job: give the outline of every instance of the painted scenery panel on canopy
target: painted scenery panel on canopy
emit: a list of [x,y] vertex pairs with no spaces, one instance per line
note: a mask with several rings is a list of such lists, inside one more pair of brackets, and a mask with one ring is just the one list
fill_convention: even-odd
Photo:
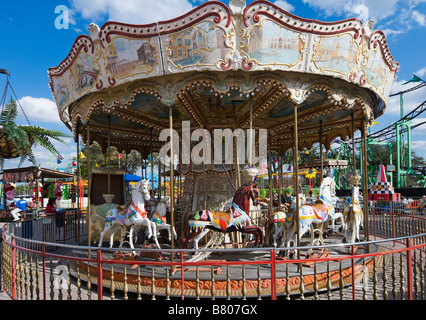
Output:
[[212,22],[208,21],[203,22],[198,24],[181,32],[170,34],[168,43],[166,45],[168,56],[168,62],[170,62],[176,67],[184,68],[189,66],[198,65],[213,66],[227,54],[231,50],[225,46],[225,35],[223,30],[214,26]]
[[314,51],[313,60],[317,67],[323,71],[325,70],[337,72],[343,74],[349,74],[357,65],[357,53],[358,47],[350,34],[342,34],[338,36],[328,37],[321,37],[319,41],[314,46]]
[[369,51],[369,55],[367,64],[363,69],[365,76],[369,83],[373,85],[378,88],[382,86],[383,82],[385,81],[385,77],[388,69],[389,69],[385,63],[380,49],[379,47],[374,50]]
[[69,98],[69,91],[67,86],[63,78],[53,78],[53,82],[54,90],[57,102],[61,108],[68,100]]
[[92,56],[81,53],[76,60],[71,66],[69,70],[70,74],[70,80],[74,90],[79,93],[88,88],[93,87],[96,82],[99,75],[99,71],[95,68]]
[[123,78],[137,74],[148,74],[152,72],[154,68],[158,63],[157,52],[155,47],[150,39],[137,40],[119,36],[113,38],[110,45],[105,48],[105,57],[107,64],[106,68],[115,78]]
[[296,64],[303,58],[303,50],[305,45],[301,38],[301,33],[295,32],[282,27],[270,20],[264,20],[260,26],[256,26],[249,31],[249,40],[246,48],[251,60],[256,60],[260,64],[283,64],[291,66]]

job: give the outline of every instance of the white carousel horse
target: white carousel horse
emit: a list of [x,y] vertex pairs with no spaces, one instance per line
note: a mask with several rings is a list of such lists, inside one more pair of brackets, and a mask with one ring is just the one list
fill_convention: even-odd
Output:
[[[158,232],[153,234],[157,237],[159,231],[165,229],[168,231],[168,242],[172,241],[171,240],[171,226],[167,222],[166,218],[166,214],[167,210],[170,210],[170,197],[166,196],[159,202],[155,205],[150,206],[156,209],[151,209],[151,213],[149,214],[151,227]],[[138,233],[144,226],[139,226],[134,228],[134,234],[137,235]],[[173,229],[174,239],[177,240],[177,235],[174,228]]]
[[[283,204],[281,206],[281,210],[276,212],[273,217],[274,227],[273,242],[273,246],[277,248],[277,240],[280,236],[281,240],[280,243],[284,237],[284,233],[290,224],[291,223],[294,211],[296,208],[296,197],[293,197],[291,207],[287,209],[287,206]],[[306,204],[306,198],[304,194],[300,192],[299,197],[299,206]]]
[[[166,216],[167,209],[168,210],[170,210],[170,197],[166,196],[158,203],[154,212],[151,220],[156,226],[157,231],[159,231],[165,229],[168,231],[168,240],[170,243],[171,239],[171,225],[167,223]],[[177,239],[177,235],[174,228],[173,229],[174,238],[175,240]]]
[[[335,182],[331,177],[327,177],[322,180],[319,192],[319,200],[313,205],[302,205],[299,209],[299,234],[298,245],[299,247],[301,238],[311,227],[311,247],[314,243],[315,231],[312,224],[320,224],[320,232],[319,239],[320,243],[324,243],[322,232],[323,223],[328,219],[330,212],[334,212],[334,208],[332,204],[331,199],[335,192]],[[291,239],[294,239],[297,232],[296,219],[293,219],[288,229],[286,240],[286,246],[289,247]]]
[[331,229],[334,233],[335,229],[335,221],[338,219],[340,219],[341,225],[343,228],[344,224],[344,218],[342,213],[335,210],[335,206],[338,200],[338,198],[334,196],[333,196],[331,200],[331,201],[333,205],[333,211],[332,209],[329,213],[329,219],[331,222]]
[[350,227],[352,227],[352,238],[351,243],[359,242],[359,232],[360,226],[362,222],[362,209],[360,205],[359,198],[359,187],[356,185],[352,185],[352,198],[351,203],[346,206],[344,210],[345,223],[344,224],[344,234],[343,243],[347,243],[347,232]]
[[[137,183],[132,195],[132,201],[129,207],[119,210],[119,208],[111,209],[105,218],[105,225],[103,230],[100,235],[99,247],[101,247],[104,236],[110,230],[110,247],[113,247],[113,234],[120,228],[124,228],[126,226],[130,226],[129,243],[132,249],[133,247],[133,234],[135,226],[143,225],[147,227],[148,233],[147,238],[152,238],[156,232],[154,223],[154,229],[147,215],[147,212],[145,208],[145,201],[150,200],[149,184],[149,180],[142,180]],[[157,247],[159,247],[156,237],[154,237]]]

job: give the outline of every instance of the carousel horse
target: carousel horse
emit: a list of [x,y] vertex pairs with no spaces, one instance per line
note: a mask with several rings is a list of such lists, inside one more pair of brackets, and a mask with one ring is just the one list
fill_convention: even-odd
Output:
[[329,219],[331,222],[331,229],[334,233],[335,225],[335,221],[338,219],[340,219],[341,225],[343,228],[344,224],[344,218],[342,213],[340,212],[336,212],[335,210],[335,206],[334,206],[336,202],[334,201],[332,201],[333,205],[333,211],[332,209],[329,213]]
[[[284,233],[286,229],[290,224],[292,220],[293,214],[296,207],[296,196],[292,200],[291,206],[287,208],[287,205],[282,204],[280,210],[275,213],[273,217],[274,228],[273,241],[273,246],[277,248],[277,239],[281,237],[281,242],[284,237]],[[304,194],[300,192],[299,197],[299,206],[306,204],[306,198]]]
[[319,198],[314,205],[310,205],[306,204],[301,206],[299,209],[299,220],[293,219],[288,229],[286,240],[286,246],[289,247],[291,239],[294,239],[297,232],[297,227],[296,223],[299,223],[299,234],[298,245],[300,245],[300,238],[307,232],[310,227],[311,231],[311,247],[314,243],[314,235],[315,231],[312,224],[320,224],[320,232],[319,239],[321,243],[324,243],[322,234],[323,224],[328,218],[330,213],[335,211],[330,199],[335,194],[335,181],[330,177],[325,177],[321,184],[319,192]]
[[254,205],[258,206],[258,188],[256,183],[252,182],[240,187],[236,192],[233,199],[232,207],[229,211],[223,212],[217,212],[210,210],[203,210],[192,213],[189,219],[189,224],[190,230],[181,241],[181,248],[183,248],[189,240],[193,239],[193,247],[198,250],[198,241],[211,230],[217,231],[221,231],[225,233],[239,231],[246,234],[254,234],[256,237],[256,245],[262,246],[264,241],[263,232],[261,228],[257,226],[250,226],[250,219],[249,215],[250,209],[250,199],[252,200]]
[[[149,219],[145,207],[145,201],[150,200],[149,185],[149,181],[145,180],[141,180],[136,185],[135,189],[132,193],[132,200],[130,206],[127,208],[122,208],[118,207],[110,210],[105,218],[105,223],[104,230],[100,233],[99,247],[101,247],[104,236],[110,230],[110,248],[113,244],[113,234],[120,228],[124,229],[125,226],[130,226],[129,243],[132,249],[134,248],[133,243],[133,234],[135,226],[143,225],[147,227],[148,233],[147,238],[151,239],[156,232],[155,228]],[[156,237],[154,237],[157,247],[159,247]]]
[[[156,224],[156,229],[159,231],[165,229],[168,231],[168,242],[172,241],[171,240],[171,225],[167,223],[166,216],[167,209],[168,210],[170,210],[170,197],[167,196],[162,199],[162,201],[158,203],[154,212],[151,221]],[[177,239],[177,235],[174,228],[173,229],[173,233],[175,241]]]
[[351,243],[359,242],[359,232],[360,226],[362,222],[362,209],[360,205],[359,198],[359,188],[358,184],[360,179],[359,175],[351,179],[352,183],[352,198],[351,203],[346,206],[343,213],[345,218],[344,229],[344,234],[343,243],[347,243],[347,232],[350,227],[352,227],[352,238]]
[[[170,197],[166,196],[159,202],[151,206],[151,212],[147,214],[151,224],[152,229],[158,231],[166,229],[168,232],[168,242],[171,243],[171,226],[167,223],[166,214],[167,210],[170,210]],[[134,232],[135,237],[138,233],[144,226],[135,227]],[[177,235],[174,228],[173,229],[174,239],[177,240]],[[157,233],[155,233],[154,237],[157,237]],[[135,243],[137,240],[135,238]]]

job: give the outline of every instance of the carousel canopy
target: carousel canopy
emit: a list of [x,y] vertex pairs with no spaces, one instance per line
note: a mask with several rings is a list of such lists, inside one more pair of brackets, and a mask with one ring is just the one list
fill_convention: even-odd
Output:
[[324,145],[329,147],[336,136],[346,140],[351,135],[352,127],[360,130],[362,119],[369,123],[383,114],[397,69],[397,64],[390,53],[383,32],[373,30],[375,24],[371,21],[365,24],[355,18],[334,22],[325,22],[297,17],[267,1],[255,1],[246,6],[245,1],[231,0],[228,6],[218,1],[208,1],[184,15],[171,20],[144,25],[134,25],[118,22],[107,22],[100,28],[94,24],[89,27],[89,35],[81,35],[75,41],[68,56],[56,67],[49,69],[50,84],[61,119],[75,134],[80,134],[86,141],[87,125],[90,125],[90,143],[95,139],[105,151],[108,141],[120,151],[128,152],[135,150],[147,153],[151,150],[158,151],[165,142],[159,142],[159,131],[169,128],[169,110],[172,106],[173,126],[180,134],[183,121],[190,121],[191,129],[203,128],[210,131],[216,128],[247,129],[251,122],[254,129],[268,129],[272,148],[282,153],[292,146],[295,107],[298,113],[299,149],[310,148],[319,138],[321,129]]

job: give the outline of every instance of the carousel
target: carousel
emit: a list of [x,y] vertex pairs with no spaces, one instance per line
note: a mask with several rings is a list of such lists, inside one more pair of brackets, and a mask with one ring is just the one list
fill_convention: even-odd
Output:
[[[112,172],[107,172],[106,191],[105,204],[88,207],[88,244],[117,246],[112,234],[125,226],[130,234],[130,246],[137,248],[133,240],[138,229],[145,228],[147,238],[153,237],[152,247],[164,248],[165,244],[157,242],[156,227],[165,223],[177,231],[177,236],[171,236],[165,248],[216,248],[226,243],[225,233],[247,234],[253,246],[273,246],[265,240],[272,237],[273,229],[285,226],[287,233],[281,241],[300,243],[302,236],[310,227],[313,235],[318,230],[322,244],[322,225],[335,211],[328,198],[334,187],[333,179],[324,177],[323,150],[329,150],[335,138],[355,141],[354,132],[361,131],[362,167],[366,171],[366,128],[384,113],[398,65],[390,53],[383,32],[374,29],[374,21],[364,23],[355,18],[334,22],[325,22],[297,17],[267,1],[260,0],[247,4],[242,0],[229,0],[229,6],[217,1],[208,1],[176,19],[143,25],[135,25],[111,21],[101,27],[91,23],[88,35],[81,35],[75,41],[67,57],[56,67],[48,69],[50,84],[61,120],[73,133],[79,149],[80,139],[87,147],[96,141],[107,154],[111,147],[127,154],[134,150],[139,151],[144,159],[158,152],[163,163],[168,164],[170,179],[170,196],[157,199],[158,209],[148,212],[154,181],[142,181],[135,186],[130,203],[118,203],[112,192]],[[287,226],[277,211],[271,196],[260,210],[256,173],[262,161],[271,165],[271,152],[281,155],[293,149],[293,174],[297,178],[299,167],[297,152],[312,148],[315,143],[320,145],[320,160],[317,167],[322,174],[320,201],[309,209],[300,199],[293,204],[293,223]],[[368,194],[366,178],[361,183],[354,169],[352,180],[355,194],[359,189]],[[361,212],[352,208],[339,213],[344,216],[356,214],[356,221],[368,219],[368,209]],[[230,150],[214,150],[228,137],[234,143]],[[179,185],[179,203],[176,203],[175,174],[185,177]],[[164,176],[165,166],[154,166],[151,159],[151,171],[158,170],[158,178]],[[251,219],[256,210],[263,213],[259,220]],[[299,185],[294,178],[294,194],[299,195]],[[162,222],[152,223],[150,213]],[[157,216],[159,211],[168,211],[169,215]],[[157,194],[163,196],[159,180]],[[256,268],[252,277],[258,277]],[[316,231],[312,224],[320,225]],[[286,254],[278,251],[278,257]],[[364,234],[368,241],[367,228]]]

